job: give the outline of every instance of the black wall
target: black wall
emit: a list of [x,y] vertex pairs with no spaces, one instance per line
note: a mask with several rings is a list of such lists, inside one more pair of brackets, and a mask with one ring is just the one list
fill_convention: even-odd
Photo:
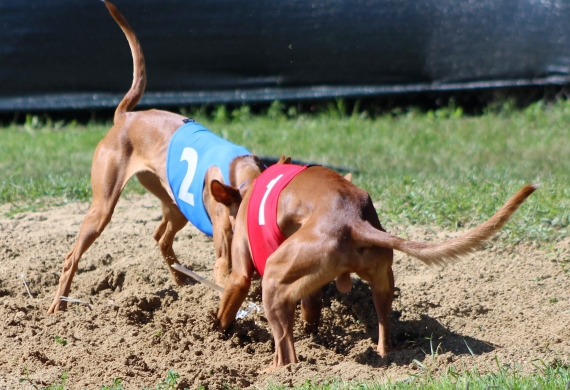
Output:
[[[155,105],[372,95],[412,91],[479,88],[497,86],[563,84],[570,82],[570,2],[561,0],[241,0],[115,0],[115,4],[129,21],[142,44],[147,64],[147,95],[141,105]],[[93,0],[0,0],[0,111],[16,110],[108,107],[115,106],[132,82],[132,64],[128,43],[101,1]]]

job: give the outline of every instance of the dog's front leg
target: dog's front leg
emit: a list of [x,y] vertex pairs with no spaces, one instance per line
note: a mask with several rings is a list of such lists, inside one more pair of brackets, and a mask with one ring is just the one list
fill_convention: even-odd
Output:
[[229,215],[224,219],[220,219],[218,225],[214,225],[213,240],[214,240],[215,254],[216,258],[214,266],[214,279],[217,284],[223,286],[231,270],[231,245],[233,233],[229,221]]
[[208,169],[205,178],[205,182],[210,184],[205,186],[203,197],[204,204],[206,208],[211,221],[212,221],[214,246],[216,258],[214,268],[214,279],[216,284],[223,286],[231,270],[231,247],[233,236],[233,231],[231,223],[231,217],[236,215],[241,199],[230,195],[239,195],[239,191],[223,184],[224,180],[221,172],[218,167],[213,166]]
[[218,328],[222,331],[227,330],[234,320],[241,304],[244,302],[250,288],[253,271],[253,265],[249,251],[249,247],[246,234],[241,230],[237,230],[233,241],[232,254],[232,270],[225,284],[216,320]]
[[156,240],[164,260],[174,280],[178,286],[182,286],[188,283],[191,279],[186,275],[172,268],[172,264],[180,264],[174,251],[173,246],[175,235],[179,231],[186,225],[187,221],[183,214],[178,209],[175,205],[162,202],[163,219],[153,234],[154,239]]
[[286,285],[280,283],[278,279],[270,278],[266,275],[262,282],[264,311],[272,330],[275,344],[275,349],[274,362],[266,371],[270,371],[278,367],[297,362],[294,344],[293,328],[294,326],[294,315],[296,303],[290,296]]
[[244,301],[248,293],[251,282],[251,279],[237,274],[233,271],[232,271],[225,285],[224,292],[222,295],[219,309],[217,313],[217,323],[219,330],[226,331],[233,322],[239,309],[239,308]]

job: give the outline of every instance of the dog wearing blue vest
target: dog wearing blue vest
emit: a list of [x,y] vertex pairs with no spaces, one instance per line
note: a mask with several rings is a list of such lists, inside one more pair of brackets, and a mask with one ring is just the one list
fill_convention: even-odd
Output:
[[129,43],[133,59],[133,81],[130,89],[119,104],[114,115],[114,125],[99,143],[95,151],[91,168],[92,202],[82,225],[75,244],[64,260],[62,272],[54,299],[47,313],[55,313],[66,309],[66,302],[59,298],[69,294],[73,278],[82,255],[100,235],[110,220],[121,193],[128,180],[135,174],[141,184],[160,200],[163,218],[153,235],[176,283],[181,286],[188,282],[187,276],[171,268],[171,264],[179,263],[172,247],[175,235],[189,221],[206,235],[213,236],[216,260],[214,268],[215,281],[221,285],[229,272],[232,233],[231,220],[237,214],[237,207],[228,207],[214,200],[210,192],[210,183],[215,180],[235,187],[252,181],[264,170],[263,162],[246,149],[222,139],[192,120],[177,114],[159,110],[131,112],[143,95],[146,83],[145,65],[142,50],[136,36],[126,20],[112,3],[105,1],[108,10],[123,31]]

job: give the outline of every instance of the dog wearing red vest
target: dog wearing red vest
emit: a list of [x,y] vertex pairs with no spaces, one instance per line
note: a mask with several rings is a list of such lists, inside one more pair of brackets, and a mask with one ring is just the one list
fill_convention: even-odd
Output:
[[[262,276],[262,296],[264,311],[273,332],[275,343],[274,361],[268,370],[297,361],[293,337],[294,313],[297,302],[301,301],[302,319],[317,329],[321,308],[321,287],[334,280],[339,291],[348,293],[353,285],[349,274],[354,273],[370,284],[379,326],[378,354],[385,356],[391,349],[389,334],[389,317],[394,296],[394,281],[392,269],[393,250],[399,250],[430,265],[443,265],[475,251],[482,243],[500,230],[514,212],[538,186],[531,185],[524,186],[502,206],[492,217],[460,237],[438,244],[409,241],[387,233],[382,227],[369,194],[334,171],[319,165],[297,170],[284,187],[277,184],[285,177],[282,170],[269,168],[256,179],[238,189],[215,181],[211,183],[212,197],[227,206],[237,206],[243,198],[233,225],[234,234],[231,251],[232,270],[226,282],[216,320],[218,328],[223,332],[229,328],[247,295],[255,272]],[[283,240],[266,259],[253,257],[260,253],[256,248],[260,241],[268,241],[267,236],[258,232],[259,225],[271,225],[271,218],[275,221]],[[277,237],[279,233],[268,233]]]

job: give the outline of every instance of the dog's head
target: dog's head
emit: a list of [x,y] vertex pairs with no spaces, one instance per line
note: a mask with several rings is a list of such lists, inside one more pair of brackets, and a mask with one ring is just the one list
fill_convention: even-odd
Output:
[[229,211],[229,221],[231,225],[231,229],[233,230],[235,225],[235,219],[241,203],[242,199],[242,195],[239,189],[230,185],[227,185],[217,180],[212,180],[210,184],[210,193],[214,200],[219,203],[225,206]]
[[205,177],[205,186],[203,195],[208,214],[214,228],[213,234],[216,251],[216,264],[214,268],[215,279],[218,284],[222,284],[230,269],[230,255],[236,217],[242,200],[242,196],[238,187],[245,187],[261,174],[265,167],[258,157],[249,155],[235,157],[230,164],[229,177],[230,183],[224,185],[224,179],[219,168],[215,166],[209,168]]

